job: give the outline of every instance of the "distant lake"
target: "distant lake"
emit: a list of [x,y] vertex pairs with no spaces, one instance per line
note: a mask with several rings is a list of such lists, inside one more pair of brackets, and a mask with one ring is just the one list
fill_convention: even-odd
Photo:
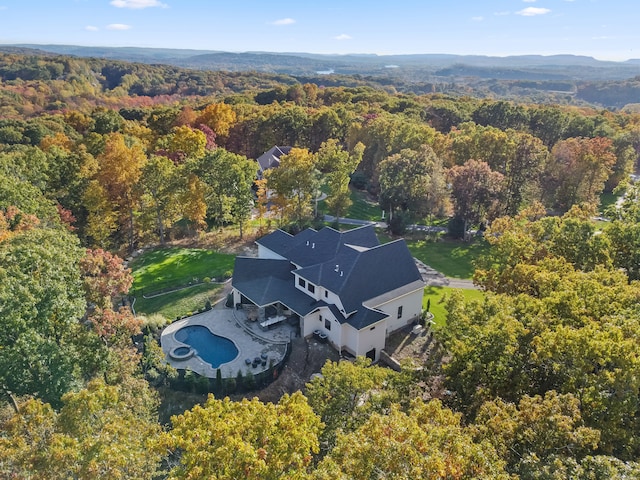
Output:
[[335,73],[335,70],[333,69],[329,69],[327,70],[323,70],[315,72],[320,75],[329,75]]

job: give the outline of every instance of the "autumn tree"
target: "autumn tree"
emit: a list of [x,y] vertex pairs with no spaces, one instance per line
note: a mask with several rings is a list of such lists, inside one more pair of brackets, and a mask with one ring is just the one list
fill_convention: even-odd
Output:
[[551,465],[559,459],[569,459],[579,461],[597,448],[600,436],[600,431],[585,426],[580,410],[580,401],[572,394],[561,395],[554,391],[547,391],[544,396],[523,396],[517,405],[498,399],[483,404],[474,424],[475,438],[489,441],[507,462],[507,469],[511,473],[526,477],[526,471],[539,469],[543,465]]
[[157,442],[161,428],[154,417],[158,402],[145,384],[139,384],[132,393],[119,386],[110,386],[99,380],[94,380],[84,389],[76,393],[68,393],[62,399],[63,407],[57,412],[48,404],[36,399],[29,400],[20,406],[20,411],[1,423],[3,433],[0,437],[0,476],[7,478],[55,479],[128,478],[151,479],[159,472],[161,455]]
[[98,202],[92,202],[95,204],[115,207],[115,212],[107,209],[90,208],[90,216],[97,217],[95,221],[100,222],[102,216],[106,222],[113,213],[117,214],[119,227],[127,231],[129,248],[133,250],[135,239],[134,215],[137,205],[137,201],[141,193],[139,183],[142,173],[142,169],[148,159],[139,144],[127,145],[123,136],[119,134],[112,134],[107,140],[104,153],[98,157],[99,167],[93,183],[89,187],[90,192],[86,195],[92,195],[91,191],[101,192],[94,197],[102,199]]
[[259,402],[257,398],[235,402],[228,399],[218,400],[210,396],[205,405],[199,405],[181,415],[172,418],[173,427],[164,437],[162,444],[174,454],[177,465],[168,473],[171,479],[193,478],[244,479],[278,479],[303,478],[311,464],[313,454],[318,452],[318,437],[322,424],[307,403],[303,395],[298,392],[290,396],[284,395],[277,404]]
[[374,414],[354,432],[339,434],[337,444],[319,464],[312,478],[344,480],[358,478],[381,478],[397,480],[407,480],[419,478],[442,478],[461,479],[465,478],[508,479],[504,464],[488,441],[475,442],[469,430],[461,425],[461,416],[445,408],[436,400],[426,403],[416,399],[407,414],[393,406],[387,414]]
[[382,406],[389,406],[390,392],[385,392],[383,386],[395,374],[389,370],[374,366],[370,366],[370,359],[358,358],[356,362],[326,362],[321,371],[322,377],[314,378],[307,386],[306,393],[312,408],[320,417],[325,427],[321,437],[322,448],[325,453],[334,446],[338,434],[352,432],[366,421],[372,413],[382,410]]
[[236,114],[230,105],[223,103],[213,103],[204,108],[197,117],[194,123],[195,125],[204,124],[213,130],[218,137],[226,137],[229,133],[230,128],[232,127],[236,120]]
[[549,204],[564,211],[568,210],[572,205],[580,203],[589,203],[598,204],[600,195],[616,161],[616,157],[612,149],[612,140],[600,137],[594,138],[571,138],[557,143],[551,152],[545,175],[543,192]]
[[500,205],[501,195],[503,191],[503,182],[504,176],[498,172],[492,171],[488,164],[471,159],[462,166],[453,166],[448,173],[451,184],[451,191],[454,203],[454,209],[456,216],[464,221],[464,233],[469,225],[477,225],[485,221],[495,218]]

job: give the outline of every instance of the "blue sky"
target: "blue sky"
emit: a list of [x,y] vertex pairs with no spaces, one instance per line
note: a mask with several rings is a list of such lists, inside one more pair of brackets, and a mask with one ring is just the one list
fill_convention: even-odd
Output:
[[102,46],[125,46],[204,49],[239,52],[248,51],[403,54],[418,53],[443,53],[505,56],[523,54],[569,54],[586,55],[605,60],[622,60],[640,57],[640,4],[636,0],[272,0],[0,0],[0,43],[45,43]]

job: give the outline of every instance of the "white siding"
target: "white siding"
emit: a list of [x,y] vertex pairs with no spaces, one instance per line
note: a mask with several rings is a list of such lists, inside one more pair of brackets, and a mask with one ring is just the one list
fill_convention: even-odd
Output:
[[[419,289],[380,305],[377,305],[376,308],[388,314],[387,325],[387,333],[390,333],[406,325],[420,316],[422,308],[423,288]],[[402,305],[402,317],[397,319],[398,309]]]
[[358,342],[356,354],[360,356],[365,356],[371,349],[376,348],[374,361],[379,359],[380,350],[384,348],[386,339],[385,331],[386,329],[386,320],[377,323],[358,331]]
[[[328,308],[325,307],[304,317],[302,332],[303,336],[306,337],[311,336],[316,329],[326,333],[331,344],[339,350],[342,345],[342,332],[341,325],[336,320]],[[325,328],[325,320],[328,320],[331,328],[329,330]],[[320,317],[322,317],[322,321],[320,321]]]
[[353,327],[347,323],[342,324],[342,331],[343,347],[350,353],[357,356],[358,335],[358,331]]

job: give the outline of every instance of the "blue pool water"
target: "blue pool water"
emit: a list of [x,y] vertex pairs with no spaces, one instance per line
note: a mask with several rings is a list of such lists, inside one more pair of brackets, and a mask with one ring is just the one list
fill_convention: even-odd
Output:
[[230,339],[213,334],[208,328],[198,325],[191,325],[182,328],[174,334],[175,339],[190,346],[197,352],[196,354],[204,361],[210,364],[213,368],[217,368],[222,364],[226,363],[236,358],[239,352],[234,343]]

